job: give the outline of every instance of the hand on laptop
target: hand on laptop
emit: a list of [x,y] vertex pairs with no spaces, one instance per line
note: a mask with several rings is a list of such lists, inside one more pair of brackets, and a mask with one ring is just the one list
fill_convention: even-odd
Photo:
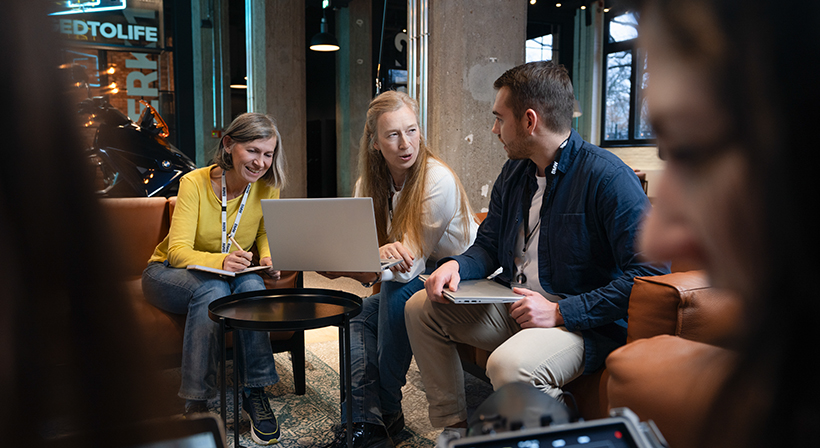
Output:
[[563,325],[563,319],[558,308],[558,304],[546,298],[540,293],[525,288],[513,287],[513,293],[525,295],[522,299],[510,304],[510,314],[522,328],[548,328]]
[[452,260],[443,264],[432,273],[424,284],[429,299],[434,302],[443,303],[450,303],[450,301],[443,296],[442,292],[445,286],[451,291],[457,291],[460,279],[458,262]]
[[394,242],[383,245],[379,249],[381,259],[403,259],[402,262],[390,268],[395,272],[399,272],[404,273],[409,272],[413,264],[414,256],[405,248],[401,242]]
[[271,257],[264,257],[260,259],[260,266],[269,266],[270,269],[262,271],[263,274],[273,279],[279,279],[281,276],[281,271],[272,269],[272,261]]

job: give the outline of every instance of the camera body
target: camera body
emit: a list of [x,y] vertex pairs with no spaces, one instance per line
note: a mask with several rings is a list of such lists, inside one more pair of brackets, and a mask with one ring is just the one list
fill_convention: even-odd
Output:
[[[468,422],[467,434],[444,431],[439,437],[435,448],[558,448],[581,447],[644,448],[668,448],[668,444],[652,421],[641,422],[637,415],[627,408],[613,408],[607,418],[579,422],[564,403],[544,393],[530,383],[518,382],[504,385],[494,392],[477,408]],[[566,394],[564,400],[572,395]]]
[[447,448],[564,448],[606,446],[616,448],[668,448],[668,444],[652,421],[642,422],[629,408],[617,408],[611,410],[609,418],[569,423],[559,423],[544,427],[532,427],[455,439],[448,442]]

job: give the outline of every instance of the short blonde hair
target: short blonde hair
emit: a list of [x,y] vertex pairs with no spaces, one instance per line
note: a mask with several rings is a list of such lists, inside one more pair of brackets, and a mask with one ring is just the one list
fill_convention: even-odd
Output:
[[286,182],[285,171],[286,163],[280,134],[274,119],[268,115],[259,113],[243,113],[233,120],[225,132],[223,137],[220,141],[214,156],[214,162],[225,171],[231,170],[233,166],[231,155],[227,152],[223,142],[226,135],[236,142],[245,143],[256,140],[267,140],[273,137],[277,138],[271,166],[261,179],[271,186],[282,190]]

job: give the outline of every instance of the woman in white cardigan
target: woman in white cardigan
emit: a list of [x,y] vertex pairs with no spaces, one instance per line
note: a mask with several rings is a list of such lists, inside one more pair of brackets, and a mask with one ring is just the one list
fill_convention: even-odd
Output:
[[[401,391],[412,356],[404,321],[404,304],[411,295],[424,287],[419,274],[432,271],[438,259],[462,253],[473,242],[478,226],[462,185],[454,172],[427,147],[419,129],[418,104],[405,93],[389,91],[376,97],[370,104],[359,153],[359,178],[356,185],[356,197],[371,197],[373,201],[382,258],[402,259],[401,263],[388,270],[378,273],[324,273],[329,279],[343,275],[361,281],[366,287],[381,282],[380,292],[365,299],[361,314],[351,321],[352,351],[353,447],[393,447],[392,438],[404,428],[404,420],[401,405]],[[343,429],[336,439],[335,447],[346,447],[346,435]]]

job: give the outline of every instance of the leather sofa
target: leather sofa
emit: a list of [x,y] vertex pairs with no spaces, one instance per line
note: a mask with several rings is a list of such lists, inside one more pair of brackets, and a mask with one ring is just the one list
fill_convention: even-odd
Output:
[[[583,375],[564,388],[575,398],[580,416],[588,420],[607,417],[610,409],[618,407],[629,407],[643,420],[653,420],[672,448],[697,446],[697,435],[715,395],[733,364],[736,354],[724,348],[736,333],[741,311],[740,301],[732,295],[710,287],[703,271],[693,270],[652,277],[636,277],[630,298],[627,344],[613,352],[607,359],[605,367],[590,375]],[[459,345],[458,349],[466,370],[481,376],[489,353],[471,346]]]
[[[113,243],[111,254],[116,256],[122,270],[126,293],[125,299],[131,304],[147,343],[162,364],[178,366],[180,362],[186,316],[169,313],[159,309],[148,303],[143,296],[141,280],[142,272],[155,248],[168,233],[176,198],[156,198],[101,198],[103,211],[109,227]],[[296,394],[305,394],[305,362],[304,331],[298,332],[270,332],[273,352],[291,351]],[[265,278],[266,288],[290,288],[303,286],[301,272],[283,272],[279,280]],[[228,334],[227,341],[228,347],[232,347],[232,337]]]
[[709,287],[707,279],[701,271],[689,271],[655,277],[637,278],[630,299],[628,337],[627,344],[616,350],[607,358],[606,369],[608,373],[607,398],[609,408],[628,407],[643,420],[653,420],[672,448],[698,447],[700,432],[717,393],[735,364],[737,354],[728,348],[739,333],[742,320],[741,300],[732,294]]

